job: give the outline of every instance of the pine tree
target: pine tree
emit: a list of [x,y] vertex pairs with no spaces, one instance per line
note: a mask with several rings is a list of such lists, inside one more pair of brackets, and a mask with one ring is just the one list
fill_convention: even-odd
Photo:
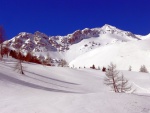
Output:
[[145,65],[142,65],[140,68],[140,72],[148,73],[148,71]]
[[104,66],[102,69],[103,72],[106,72],[106,68]]
[[92,69],[95,69],[95,65],[93,63]]
[[92,67],[89,68],[95,69],[95,65],[93,64]]

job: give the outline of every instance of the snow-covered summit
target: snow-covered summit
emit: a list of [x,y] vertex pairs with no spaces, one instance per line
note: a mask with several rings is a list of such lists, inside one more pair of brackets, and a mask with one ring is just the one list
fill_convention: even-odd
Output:
[[130,40],[140,40],[137,36],[132,33],[128,31],[126,31],[119,29],[114,26],[108,25],[110,24],[106,24],[100,28],[100,31],[102,31],[107,34],[113,34],[118,36],[125,37]]
[[108,24],[105,24],[105,25],[101,27],[101,29],[105,30],[109,30],[118,29],[114,26],[112,26]]

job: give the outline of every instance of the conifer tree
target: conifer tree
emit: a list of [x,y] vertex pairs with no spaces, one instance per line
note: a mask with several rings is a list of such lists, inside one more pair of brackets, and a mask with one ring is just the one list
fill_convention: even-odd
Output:
[[142,65],[140,68],[140,72],[148,73],[148,71],[145,65]]

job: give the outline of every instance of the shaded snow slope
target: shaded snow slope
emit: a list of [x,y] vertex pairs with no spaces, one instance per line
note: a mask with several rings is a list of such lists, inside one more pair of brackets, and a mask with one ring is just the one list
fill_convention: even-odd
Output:
[[0,62],[0,105],[0,112],[3,113],[63,113],[75,113],[73,112],[82,113],[101,113],[99,112],[106,113],[150,113],[150,84],[149,86],[150,80],[150,76],[149,74],[125,71],[121,71],[129,81],[133,86],[136,90],[135,94],[117,94],[110,91],[110,88],[104,85],[103,80],[106,74],[99,70],[83,69],[75,69],[56,67],[51,67],[39,65],[31,63],[25,63],[22,65],[26,68],[25,75],[21,75],[13,71],[13,67],[16,61],[16,60],[10,58]]

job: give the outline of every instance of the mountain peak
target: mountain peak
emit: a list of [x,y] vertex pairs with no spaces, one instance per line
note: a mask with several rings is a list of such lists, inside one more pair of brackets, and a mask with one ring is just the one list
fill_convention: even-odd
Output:
[[107,30],[108,29],[116,29],[116,27],[108,24],[106,24],[100,28],[105,29]]
[[102,26],[106,26],[115,27],[109,24],[105,24]]

